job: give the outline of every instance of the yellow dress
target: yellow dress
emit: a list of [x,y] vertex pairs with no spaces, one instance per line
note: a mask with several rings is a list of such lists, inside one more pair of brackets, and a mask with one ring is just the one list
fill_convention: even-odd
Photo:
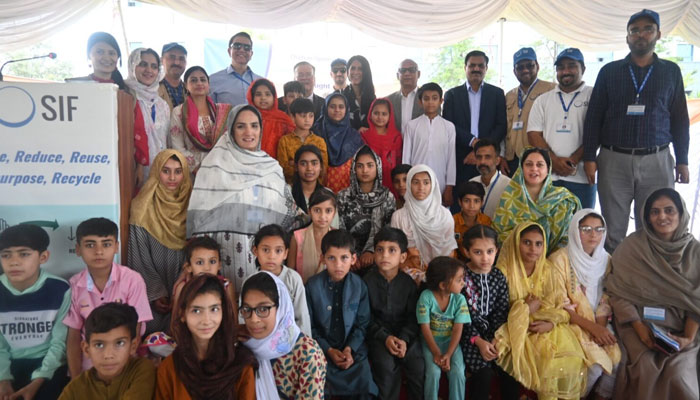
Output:
[[[497,362],[504,370],[529,389],[536,391],[540,400],[559,398],[564,399],[579,399],[585,390],[587,373],[584,353],[574,332],[569,325],[569,314],[563,308],[566,297],[566,293],[558,280],[551,264],[545,257],[546,247],[536,263],[533,273],[528,277],[521,259],[519,250],[520,234],[527,226],[539,224],[531,222],[524,222],[517,226],[506,240],[501,250],[497,265],[507,278],[509,288],[510,308],[507,322],[498,329],[495,335],[499,355]],[[528,331],[529,323],[539,320],[552,322],[555,326],[551,331],[543,333],[533,333]],[[530,293],[541,300],[541,308],[531,316],[528,306],[524,300]]]

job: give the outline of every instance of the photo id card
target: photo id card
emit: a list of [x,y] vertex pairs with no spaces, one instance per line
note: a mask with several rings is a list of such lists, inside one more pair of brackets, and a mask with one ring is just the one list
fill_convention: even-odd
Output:
[[645,105],[634,104],[630,105],[629,104],[627,111],[627,115],[634,116],[640,116],[644,115],[645,109]]
[[571,131],[572,127],[570,122],[565,121],[561,123],[556,125],[556,132],[559,133],[571,133]]
[[665,309],[663,308],[649,307],[644,307],[643,310],[643,315],[644,319],[649,320],[665,321]]
[[515,130],[522,130],[523,128],[523,121],[514,121],[513,124],[512,129]]

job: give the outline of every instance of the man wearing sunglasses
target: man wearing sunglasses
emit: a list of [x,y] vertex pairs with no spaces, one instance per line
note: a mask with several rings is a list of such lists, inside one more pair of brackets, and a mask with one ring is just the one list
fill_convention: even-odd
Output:
[[332,90],[325,94],[324,98],[333,93],[339,93],[343,91],[347,85],[347,61],[341,58],[337,58],[331,62],[331,66],[330,77],[332,78],[333,82]]
[[246,96],[246,92],[253,81],[263,77],[254,73],[248,65],[253,55],[252,40],[249,34],[245,32],[239,32],[232,36],[229,42],[228,53],[231,58],[231,63],[226,69],[216,72],[210,76],[210,95],[215,103],[227,103],[234,106],[247,103]]
[[409,122],[423,114],[423,110],[420,102],[417,96],[418,79],[420,78],[420,71],[416,62],[410,59],[406,59],[401,62],[397,72],[397,78],[400,83],[400,90],[389,95],[388,98],[392,104],[396,126],[402,134]]

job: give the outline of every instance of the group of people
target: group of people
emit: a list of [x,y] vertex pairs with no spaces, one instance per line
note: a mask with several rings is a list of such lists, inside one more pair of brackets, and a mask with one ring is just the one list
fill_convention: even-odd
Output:
[[[315,67],[300,61],[279,99],[273,83],[251,72],[252,38],[241,31],[229,40],[230,66],[210,76],[201,66],[186,68],[187,50],[177,42],[164,45],[161,55],[151,49],[135,49],[130,56],[127,80],[119,74],[120,49],[112,36],[98,31],[87,42],[94,73],[78,80],[115,83],[136,98],[134,138],[138,193],[131,204],[126,267],[113,262],[118,246],[117,224],[104,218],[91,218],[78,225],[76,251],[87,267],[67,282],[39,268],[49,258],[47,233],[33,225],[17,225],[0,232],[0,295],[5,305],[0,311],[0,398],[105,398],[208,399],[255,398],[413,398],[488,399],[496,380],[501,398],[516,399],[525,388],[542,399],[613,398],[698,398],[699,242],[688,232],[689,212],[673,184],[687,182],[688,116],[679,67],[653,54],[661,23],[656,12],[644,10],[631,16],[627,28],[630,56],[604,66],[593,89],[581,80],[586,65],[578,48],[564,49],[555,60],[558,85],[536,79],[539,67],[534,49],[524,47],[514,54],[514,73],[522,85],[508,92],[483,82],[489,57],[478,49],[465,55],[466,83],[445,92],[437,83],[416,84],[421,74],[415,61],[403,60],[397,73],[402,89],[386,98],[376,98],[369,63],[362,55],[332,61],[333,92],[323,98],[314,94]],[[637,231],[625,238],[633,199]],[[592,210],[598,193],[603,213]]]

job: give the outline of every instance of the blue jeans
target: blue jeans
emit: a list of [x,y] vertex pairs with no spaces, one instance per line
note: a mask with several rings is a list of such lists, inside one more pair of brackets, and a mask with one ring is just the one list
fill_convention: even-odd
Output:
[[583,208],[594,208],[596,203],[596,199],[597,185],[592,185],[581,183],[576,183],[559,179],[559,180],[553,182],[554,186],[564,187],[574,194],[580,201]]

